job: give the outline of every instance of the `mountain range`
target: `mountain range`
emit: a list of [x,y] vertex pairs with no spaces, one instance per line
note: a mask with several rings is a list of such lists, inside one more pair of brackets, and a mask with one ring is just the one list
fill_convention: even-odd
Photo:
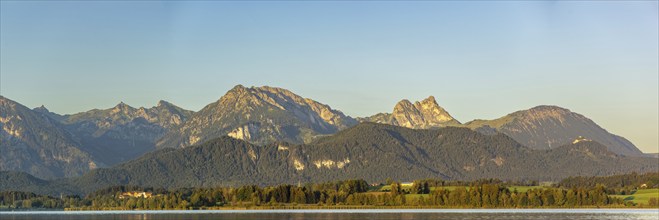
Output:
[[388,124],[411,128],[431,129],[449,126],[460,127],[466,127],[487,134],[503,133],[530,148],[543,150],[550,149],[564,145],[573,141],[580,136],[603,144],[609,150],[618,154],[632,156],[645,156],[642,152],[627,139],[610,133],[585,116],[557,106],[539,106],[526,110],[521,110],[493,120],[475,120],[462,124],[451,116],[446,110],[438,105],[434,97],[430,96],[426,99],[413,104],[407,100],[403,100],[397,103],[392,113],[381,113],[373,116],[357,119],[362,122],[372,122]]
[[88,153],[84,151],[80,141],[65,129],[63,125],[56,120],[32,110],[18,103],[0,96],[0,124],[3,128],[0,132],[0,170],[8,170],[23,171],[42,178],[51,178],[77,176],[102,165]]
[[238,84],[217,101],[206,106],[198,112],[192,115],[189,120],[167,133],[157,144],[158,148],[173,147],[184,147],[192,145],[225,135],[258,144],[264,144],[276,141],[286,141],[294,143],[300,143],[309,142],[320,136],[333,134],[340,130],[357,124],[356,120],[326,105],[307,98],[304,98],[284,89],[264,86],[248,88]]
[[96,109],[71,115],[62,115],[59,121],[66,129],[79,138],[84,151],[89,152],[93,157],[107,165],[114,165],[140,156],[155,149],[155,143],[168,131],[186,121],[194,112],[183,109],[165,101],[159,101],[155,107],[149,108],[134,108],[122,102],[112,108],[100,110]]
[[[289,149],[291,154],[312,156],[306,145],[322,146],[325,155],[333,156],[349,151],[351,156],[357,145],[349,143],[335,146],[321,144],[345,134],[359,124],[376,125],[368,122],[392,125],[390,130],[399,127],[415,129],[420,133],[431,132],[427,130],[457,129],[464,132],[473,130],[472,135],[476,134],[509,139],[507,146],[519,146],[526,152],[552,152],[565,148],[576,147],[572,143],[579,140],[596,143],[617,157],[640,157],[644,155],[633,144],[622,137],[610,133],[584,116],[556,106],[541,106],[515,112],[495,120],[475,120],[463,124],[454,118],[431,96],[424,100],[413,103],[405,99],[396,104],[391,113],[380,113],[369,117],[353,118],[327,105],[295,94],[285,89],[265,86],[261,87],[247,87],[237,85],[216,101],[195,112],[183,109],[165,101],[161,101],[151,108],[134,108],[122,102],[110,109],[97,109],[70,115],[62,115],[48,111],[44,106],[32,109],[0,96],[0,138],[0,170],[25,172],[45,180],[66,177],[75,177],[90,172],[102,172],[97,167],[121,167],[151,155],[170,151],[167,149],[187,149],[193,146],[203,145],[224,136],[244,141],[240,142],[252,150],[247,152],[250,157],[260,158],[269,157],[272,163],[283,164],[277,153],[258,155],[265,146],[278,146]],[[453,178],[473,178],[468,174],[449,169],[470,169],[476,165],[446,165],[442,169],[428,165],[438,162],[421,162],[425,157],[406,155],[407,160],[395,161],[399,167],[424,164],[425,171],[414,171],[421,176],[431,174]],[[400,139],[383,138],[370,144],[394,147]],[[356,159],[330,158],[334,165],[350,163]],[[307,168],[315,165],[302,157],[298,164]],[[427,142],[404,143],[405,148],[418,147]],[[508,158],[509,164],[529,163]],[[368,160],[384,160],[385,156],[381,155]],[[308,175],[301,180],[318,177],[318,175]],[[438,141],[431,138],[423,140],[432,143]],[[602,174],[613,170],[603,167]],[[215,169],[228,169],[229,167],[215,167]],[[376,129],[370,132],[383,132]],[[441,158],[439,154],[433,158]],[[325,166],[322,159],[320,165]]]
[[280,142],[263,145],[255,145],[245,141],[226,136],[184,148],[168,148],[149,153],[135,160],[110,168],[100,168],[78,177],[49,181],[37,179],[26,174],[7,172],[0,172],[0,190],[34,191],[38,193],[57,195],[62,192],[77,194],[86,194],[102,188],[119,185],[132,185],[169,188],[192,187],[239,186],[248,184],[267,185],[330,181],[351,178],[364,179],[372,183],[384,182],[388,178],[404,181],[427,178],[471,180],[485,178],[498,178],[504,180],[527,180],[556,181],[570,176],[589,175],[608,175],[635,172],[655,172],[659,167],[654,158],[629,157],[613,153],[597,142],[584,139],[548,150],[534,150],[524,146],[504,134],[486,135],[467,128],[449,127],[437,129],[412,129],[389,125],[366,122],[341,131],[334,135],[320,138],[308,144],[292,144]]

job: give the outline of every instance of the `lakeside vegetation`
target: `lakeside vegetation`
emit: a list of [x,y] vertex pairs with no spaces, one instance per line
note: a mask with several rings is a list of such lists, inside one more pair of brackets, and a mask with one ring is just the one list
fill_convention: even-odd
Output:
[[642,189],[638,190],[631,194],[627,195],[611,195],[615,198],[622,198],[624,202],[625,201],[630,201],[635,204],[646,204],[651,207],[659,207],[659,189],[655,188],[656,189]]
[[[659,182],[653,182],[659,173],[642,174],[632,174],[592,179],[569,178],[551,186],[541,186],[536,182],[505,182],[495,179],[485,179],[471,182],[430,179],[419,180],[409,183],[403,183],[387,180],[385,184],[369,185],[365,180],[347,180],[313,184],[295,185],[282,185],[262,187],[254,185],[235,187],[191,188],[168,189],[131,186],[118,186],[106,188],[84,196],[63,196],[57,197],[38,195],[33,193],[12,191],[0,192],[0,209],[56,209],[79,210],[136,210],[199,209],[267,209],[366,208],[589,208],[612,207],[659,207],[656,200],[659,196]],[[605,182],[614,182],[621,179],[634,181],[608,188]]]

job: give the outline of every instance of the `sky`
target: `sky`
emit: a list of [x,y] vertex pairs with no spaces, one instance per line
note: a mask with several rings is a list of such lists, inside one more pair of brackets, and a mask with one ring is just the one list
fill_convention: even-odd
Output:
[[557,105],[587,116],[608,131],[628,138],[644,152],[659,152],[659,7],[657,1],[560,1],[392,2],[295,2],[144,1],[140,2],[116,1],[1,1],[0,6],[0,94],[29,107],[44,105],[55,113],[66,114],[111,107],[122,101],[134,107],[152,107],[160,100],[166,100],[186,109],[197,110],[218,99],[235,85],[280,87],[329,105],[353,117],[366,116],[381,112],[390,112],[400,99],[421,100],[431,95],[460,122],[476,119],[494,119],[515,111],[542,105]]

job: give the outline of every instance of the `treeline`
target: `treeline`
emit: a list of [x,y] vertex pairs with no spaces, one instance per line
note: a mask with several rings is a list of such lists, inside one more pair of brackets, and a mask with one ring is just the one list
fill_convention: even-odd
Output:
[[633,205],[631,204],[625,204],[623,200],[611,197],[606,194],[606,189],[601,185],[590,189],[582,188],[565,189],[563,188],[537,188],[531,189],[525,192],[510,191],[507,187],[503,187],[498,184],[485,184],[481,185],[475,185],[468,188],[459,187],[450,191],[446,189],[433,191],[428,199],[424,201],[422,196],[418,202],[427,205],[457,207],[486,208],[525,208],[548,207],[564,207],[568,208],[579,207],[586,207],[614,205]]
[[92,209],[196,209],[222,207],[300,205],[302,204],[331,206],[336,205],[359,206],[415,206],[438,207],[475,208],[525,208],[548,207],[588,207],[618,205],[625,205],[623,200],[611,197],[606,194],[606,188],[600,185],[590,189],[582,188],[567,189],[557,188],[537,188],[524,192],[511,191],[499,183],[487,184],[475,183],[470,186],[456,188],[452,190],[445,189],[435,190],[430,190],[428,182],[420,181],[415,182],[410,190],[404,190],[400,183],[394,182],[389,192],[378,192],[368,191],[368,184],[362,180],[350,180],[319,184],[311,184],[304,186],[282,185],[262,188],[253,185],[236,188],[214,188],[180,189],[166,192],[147,198],[137,198],[117,199],[122,191],[108,194],[99,194],[85,199],[91,202],[86,204]]
[[[534,188],[525,192],[511,191],[506,185],[497,180],[490,179],[472,182],[462,187],[455,187],[451,190],[436,186],[452,183],[435,180],[419,180],[414,182],[411,187],[404,187],[398,182],[392,182],[387,192],[379,191],[380,187],[371,187],[365,180],[353,180],[337,181],[317,184],[293,185],[283,185],[264,187],[249,185],[236,188],[225,187],[205,188],[186,188],[171,190],[124,186],[110,187],[88,195],[83,198],[78,197],[56,198],[39,196],[27,193],[7,192],[2,194],[1,201],[6,207],[17,208],[66,208],[99,210],[108,209],[123,209],[127,210],[140,209],[158,210],[171,209],[209,209],[227,207],[256,207],[297,206],[301,205],[310,206],[409,206],[467,208],[525,208],[548,207],[589,207],[614,205],[618,206],[627,205],[622,200],[608,196],[606,188],[601,185],[590,188]],[[150,192],[149,197],[134,197],[122,195],[126,192]]]
[[0,208],[17,209],[56,209],[66,207],[76,206],[81,199],[77,196],[71,197],[70,196],[59,198],[50,197],[50,196],[37,195],[33,193],[26,192],[8,191],[0,192]]
[[575,187],[594,187],[597,185],[604,185],[609,189],[608,193],[613,194],[629,195],[639,188],[659,188],[659,172],[655,172],[640,174],[633,172],[634,173],[610,176],[594,177],[585,177],[581,176],[577,177],[569,177],[564,179],[557,184],[560,187],[564,187],[568,188]]
[[168,191],[163,189],[144,189],[154,194],[150,198],[134,197],[119,199],[125,188],[137,189],[134,187],[114,187],[104,190],[100,193],[91,194],[84,199],[83,205],[87,206],[92,209],[117,208],[124,209],[184,209],[208,207],[276,205],[283,204],[324,204],[333,205],[345,203],[347,196],[366,192],[370,189],[368,183],[363,180],[346,180],[316,184],[308,184],[304,186],[282,185],[267,187],[261,187],[254,185],[243,186],[236,188],[221,187],[211,188],[185,188]]
[[[486,178],[470,181],[453,180],[431,179],[427,179],[415,180],[412,184],[417,185],[424,184],[430,187],[455,186],[467,186],[475,184],[497,184],[509,186],[538,186],[539,182],[535,180],[519,181],[503,181],[499,179],[493,178]],[[390,185],[394,182],[390,177],[385,180],[386,185]]]

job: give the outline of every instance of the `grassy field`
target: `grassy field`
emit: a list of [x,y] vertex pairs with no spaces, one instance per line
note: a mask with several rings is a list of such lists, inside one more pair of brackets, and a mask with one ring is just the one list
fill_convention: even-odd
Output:
[[633,194],[631,195],[612,195],[615,197],[622,198],[627,201],[631,201],[638,204],[643,204],[647,205],[650,198],[655,198],[659,199],[659,189],[642,189],[637,191]]

